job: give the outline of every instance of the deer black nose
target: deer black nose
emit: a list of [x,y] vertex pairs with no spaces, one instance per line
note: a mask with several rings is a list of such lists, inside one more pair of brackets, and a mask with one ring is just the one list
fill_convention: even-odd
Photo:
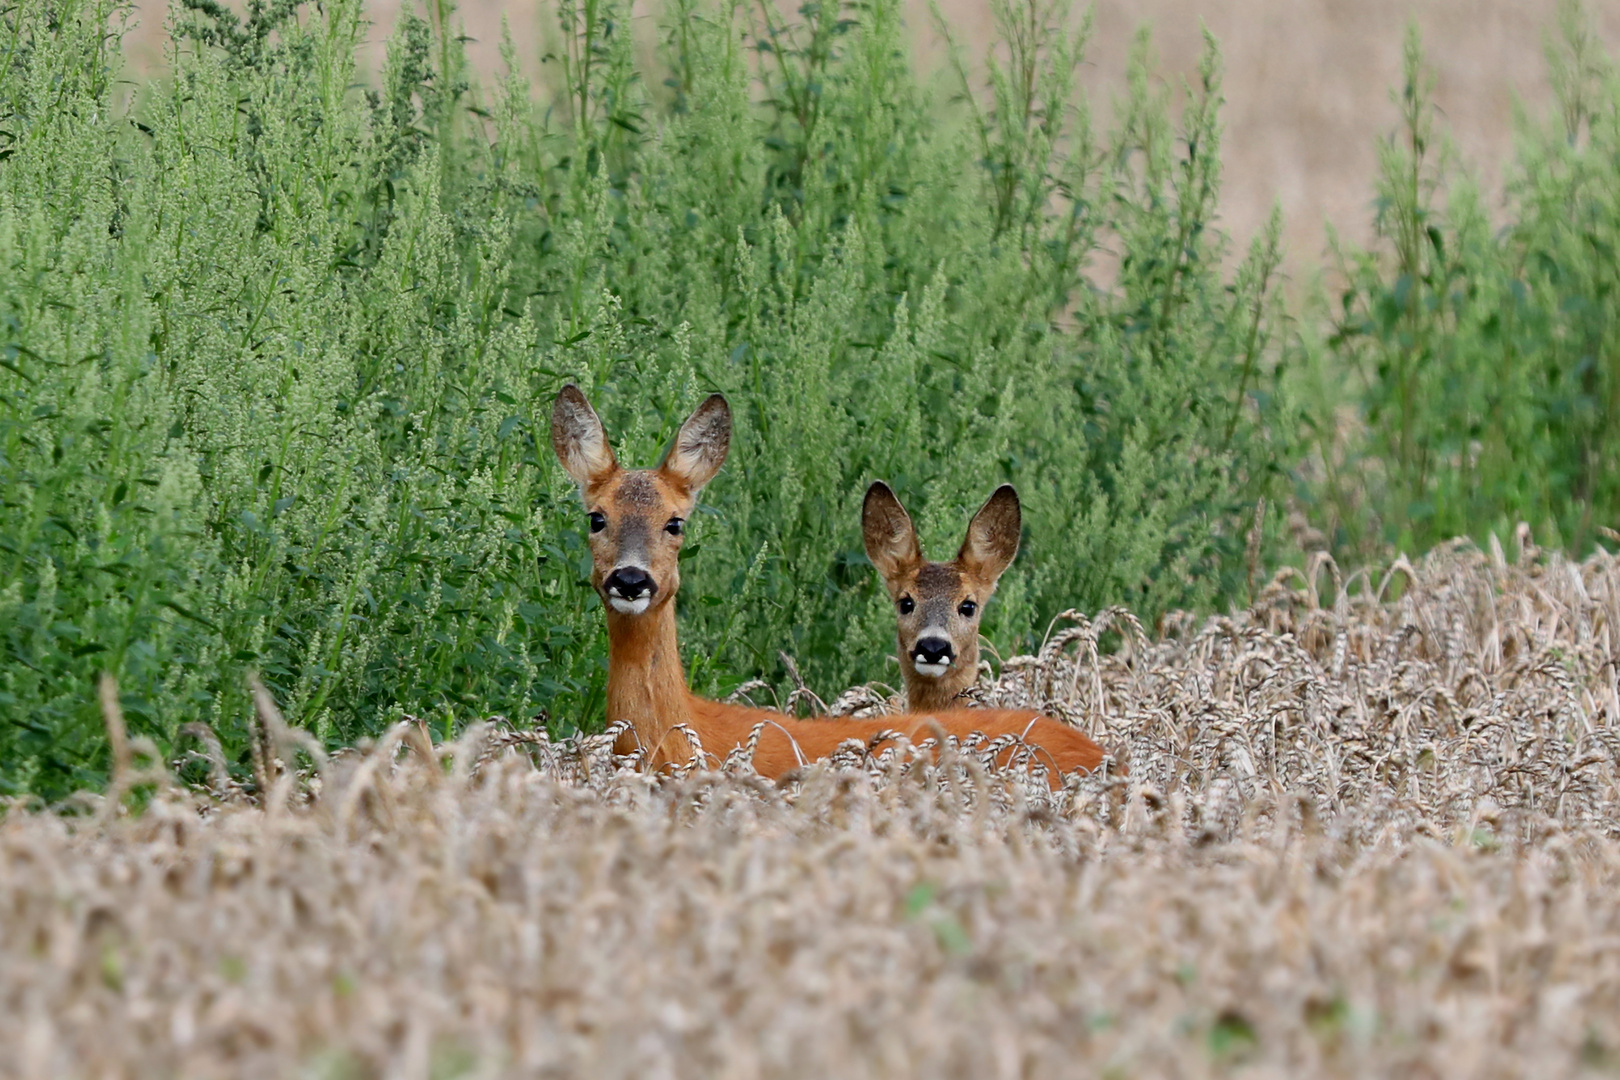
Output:
[[628,600],[635,600],[645,596],[649,598],[656,594],[658,586],[649,573],[639,567],[622,567],[613,571],[604,582],[608,595]]
[[930,664],[950,664],[954,658],[954,652],[951,643],[946,639],[938,637],[924,637],[917,641],[914,650],[914,658],[916,662]]

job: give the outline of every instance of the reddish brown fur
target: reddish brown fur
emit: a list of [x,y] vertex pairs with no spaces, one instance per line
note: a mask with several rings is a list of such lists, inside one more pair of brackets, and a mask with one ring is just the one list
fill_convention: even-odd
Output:
[[[560,393],[553,413],[553,444],[559,459],[580,484],[588,512],[603,514],[603,529],[589,534],[593,560],[592,584],[603,598],[609,636],[608,721],[627,721],[632,730],[620,738],[619,752],[643,749],[648,767],[656,770],[689,761],[691,745],[678,726],[691,729],[715,764],[749,739],[757,726],[765,724],[752,762],[759,773],[774,779],[796,767],[823,758],[852,738],[872,746],[878,735],[893,730],[916,742],[942,732],[962,739],[977,731],[987,736],[1016,735],[1037,749],[1036,757],[1048,768],[1049,781],[1056,787],[1063,773],[1095,770],[1105,757],[1101,748],[1079,731],[1030,711],[956,709],[865,719],[799,719],[777,712],[713,702],[690,693],[678,651],[674,598],[679,586],[678,555],[683,536],[665,529],[675,519],[687,519],[699,492],[718,469],[729,447],[730,413],[721,395],[713,395],[687,420],[665,462],[655,470],[623,470],[615,460],[598,419],[578,389],[569,385]],[[614,609],[604,583],[622,564],[628,546],[658,586],[645,611],[633,614]]]

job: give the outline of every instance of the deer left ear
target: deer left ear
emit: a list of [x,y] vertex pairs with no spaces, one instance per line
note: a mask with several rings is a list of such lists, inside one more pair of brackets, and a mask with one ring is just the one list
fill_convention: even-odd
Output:
[[695,496],[717,474],[728,453],[732,422],[729,406],[723,395],[716,393],[707,398],[683,424],[661,468],[665,476]]
[[870,560],[886,582],[911,571],[923,560],[913,522],[890,487],[882,481],[873,481],[863,500],[862,521],[864,546]]
[[996,489],[970,522],[966,536],[956,559],[968,572],[992,585],[1010,565],[1018,551],[1021,528],[1021,510],[1019,498],[1013,486],[1008,483]]
[[580,389],[575,384],[567,384],[560,391],[555,401],[552,415],[551,434],[554,451],[566,471],[583,489],[606,478],[619,468],[601,422]]

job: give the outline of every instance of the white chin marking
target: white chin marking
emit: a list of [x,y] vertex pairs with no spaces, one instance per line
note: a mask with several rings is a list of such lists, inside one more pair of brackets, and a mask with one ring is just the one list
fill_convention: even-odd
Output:
[[644,613],[650,605],[650,597],[645,596],[630,600],[615,596],[609,596],[608,601],[609,605],[617,612],[628,615],[638,615]]
[[946,663],[926,663],[919,661],[914,661],[914,669],[918,674],[931,678],[938,678],[944,675],[949,669],[950,665]]

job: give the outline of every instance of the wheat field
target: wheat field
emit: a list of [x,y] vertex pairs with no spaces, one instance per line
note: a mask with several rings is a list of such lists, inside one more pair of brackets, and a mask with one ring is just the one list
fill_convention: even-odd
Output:
[[[1601,553],[1579,563],[1521,546],[1516,553],[1457,547],[1345,581],[1325,558],[1263,586],[1251,610],[1201,621],[1171,619],[1150,636],[1123,610],[1066,619],[1037,657],[1010,658],[983,698],[1040,704],[1094,732],[1130,774],[1072,780],[1064,790],[988,769],[972,747],[872,759],[859,747],[774,786],[737,768],[655,782],[615,762],[603,735],[561,745],[499,721],[437,746],[406,721],[370,748],[311,760],[269,710],[258,795],[217,774],[212,791],[181,787],[113,730],[120,765],[110,797],[84,796],[73,814],[12,806],[0,827],[0,1072],[17,1077],[992,1077],[1599,1076],[1620,1070],[1620,686],[1620,559]],[[120,792],[143,784],[154,791],[144,813],[129,813]]]

